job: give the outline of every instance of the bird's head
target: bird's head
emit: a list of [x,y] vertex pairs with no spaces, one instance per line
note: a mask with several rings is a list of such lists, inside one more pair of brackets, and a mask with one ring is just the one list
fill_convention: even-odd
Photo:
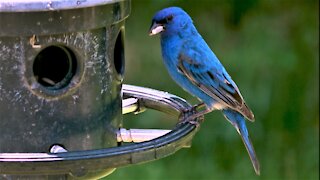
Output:
[[155,14],[152,20],[152,23],[149,31],[149,35],[155,35],[160,33],[164,35],[171,35],[180,32],[187,27],[188,24],[192,24],[192,20],[188,14],[185,11],[178,7],[170,7],[159,11]]

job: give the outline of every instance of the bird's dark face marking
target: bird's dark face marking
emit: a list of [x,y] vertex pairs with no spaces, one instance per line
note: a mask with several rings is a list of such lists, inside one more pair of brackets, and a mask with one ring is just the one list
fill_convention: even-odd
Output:
[[166,26],[170,23],[171,23],[174,17],[172,14],[168,14],[170,15],[163,17],[165,18],[159,19],[153,19],[152,23],[150,28],[149,35],[154,35],[166,30]]

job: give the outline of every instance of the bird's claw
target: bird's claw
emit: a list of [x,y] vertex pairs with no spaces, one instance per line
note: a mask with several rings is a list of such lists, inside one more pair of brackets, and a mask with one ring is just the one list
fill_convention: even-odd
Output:
[[199,105],[200,104],[193,106],[189,108],[182,110],[182,111],[179,117],[179,122],[178,124],[190,123],[191,124],[196,125],[196,127],[199,127],[201,122],[205,121],[204,120],[204,116],[197,116],[197,109],[199,106],[203,106],[201,104]]
[[197,120],[193,118],[187,117],[185,118],[186,113],[185,115],[185,113],[181,113],[180,117],[179,118],[179,123],[177,124],[181,125],[179,124],[189,123],[196,126],[197,127],[201,126],[200,125],[200,122],[202,122],[204,118],[202,116],[201,120]]

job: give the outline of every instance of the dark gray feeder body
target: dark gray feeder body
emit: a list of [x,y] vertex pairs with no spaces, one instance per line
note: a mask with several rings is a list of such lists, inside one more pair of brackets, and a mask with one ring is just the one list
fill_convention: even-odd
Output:
[[117,145],[116,131],[122,123],[121,100],[121,86],[124,62],[123,49],[123,36],[124,20],[130,12],[130,1],[66,1],[36,2],[8,1],[0,2],[0,153],[31,152],[48,152],[52,145],[57,144],[64,146],[68,151],[75,151],[100,149]]

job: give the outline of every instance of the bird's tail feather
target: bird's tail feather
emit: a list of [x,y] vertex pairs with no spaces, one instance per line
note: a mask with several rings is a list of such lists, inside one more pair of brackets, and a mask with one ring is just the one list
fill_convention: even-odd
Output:
[[223,110],[223,112],[225,116],[228,120],[236,129],[241,137],[242,140],[246,148],[253,166],[255,171],[257,175],[260,175],[260,165],[255,152],[254,148],[250,139],[249,135],[245,122],[245,118],[239,113],[233,110],[228,110],[230,109],[226,110]]
[[247,150],[252,163],[255,171],[257,175],[260,175],[260,165],[255,152],[254,148],[250,139],[249,136],[245,136],[241,134],[241,129],[239,133],[245,146]]

